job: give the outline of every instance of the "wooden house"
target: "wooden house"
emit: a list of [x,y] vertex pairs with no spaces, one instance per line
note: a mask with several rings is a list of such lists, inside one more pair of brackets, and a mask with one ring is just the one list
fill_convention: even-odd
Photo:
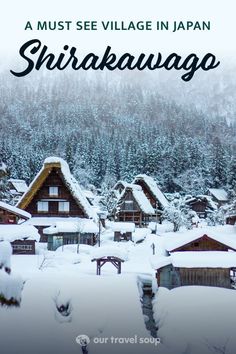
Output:
[[136,226],[141,227],[146,226],[155,216],[155,212],[149,200],[148,200],[141,187],[133,184],[126,187],[122,193],[113,212],[115,216],[115,220],[121,222],[133,222]]
[[31,218],[31,215],[27,212],[21,209],[0,201],[0,225],[3,224],[17,224],[21,221],[23,221],[27,220]]
[[168,200],[166,198],[159,188],[155,180],[151,177],[144,174],[140,174],[135,177],[133,181],[134,184],[141,186],[142,189],[145,195],[149,201],[155,211],[155,215],[159,221],[163,211],[169,204]]
[[209,188],[208,190],[208,194],[212,199],[216,204],[217,202],[218,207],[222,207],[221,206],[226,204],[227,203],[229,199],[228,200],[228,195],[226,191],[222,188]]
[[210,196],[202,195],[200,195],[196,197],[192,197],[185,200],[185,204],[192,210],[196,212],[199,218],[206,218],[208,214],[216,210],[217,210],[217,206],[212,200]]
[[132,234],[134,233],[135,229],[135,224],[131,222],[114,222],[110,224],[110,227],[114,233],[114,241],[119,241],[117,242],[124,241],[132,241]]
[[32,226],[23,223],[19,225],[0,225],[0,242],[2,241],[6,241],[10,242],[12,246],[13,254],[35,254],[35,245],[39,240],[40,236],[36,228]]
[[130,185],[131,184],[122,180],[119,180],[114,186],[112,189],[114,191],[115,191],[117,196],[120,196],[126,187]]
[[21,179],[16,179],[10,178],[8,181],[8,186],[12,195],[18,197],[20,197],[27,191],[28,187],[25,181]]
[[222,226],[218,227],[207,227],[202,230],[198,229],[194,229],[186,232],[170,233],[167,236],[160,238],[160,244],[166,252],[166,256],[157,256],[153,257],[153,266],[156,270],[157,281],[159,286],[164,286],[170,289],[178,286],[189,285],[198,285],[215,286],[231,288],[231,281],[230,272],[235,270],[236,266],[236,234],[234,228],[230,226]]
[[[56,222],[65,222],[69,217],[71,222],[77,223],[79,219],[91,219],[95,221],[97,220],[97,216],[93,208],[89,203],[82,191],[79,185],[72,175],[67,164],[63,159],[55,157],[50,157],[45,160],[42,168],[18,203],[17,206],[31,213],[32,217],[29,223],[37,227],[41,235],[41,242],[47,242],[48,237],[43,230],[47,227],[54,227]],[[90,237],[93,238],[95,234],[91,234]],[[61,238],[61,233],[57,236]]]
[[96,242],[96,237],[99,232],[99,228],[95,222],[90,219],[73,218],[69,218],[65,221],[60,221],[46,228],[44,228],[43,232],[48,238],[48,249],[54,251],[59,247],[64,245],[73,244],[85,244],[93,246]]
[[118,200],[124,191],[126,187],[132,186],[132,184],[124,181],[123,180],[119,180],[110,191],[109,194],[109,200],[115,202]]

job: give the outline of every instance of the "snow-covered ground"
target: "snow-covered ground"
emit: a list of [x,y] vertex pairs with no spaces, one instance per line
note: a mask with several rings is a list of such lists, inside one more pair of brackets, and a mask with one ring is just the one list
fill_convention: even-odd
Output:
[[160,288],[157,293],[154,300],[154,317],[159,328],[158,335],[160,337],[162,344],[160,353],[167,354],[173,353],[178,354],[182,353],[195,354],[210,354],[214,353],[227,354],[234,354],[236,346],[235,327],[236,329],[236,292],[233,290],[219,288],[198,286],[188,286],[169,290],[165,288]]
[[[145,317],[142,312],[141,300],[140,281],[149,284],[156,286],[155,272],[151,265],[154,244],[156,255],[162,255],[160,238],[170,237],[170,224],[164,224],[157,227],[157,235],[137,231],[137,242],[113,242],[112,233],[108,230],[102,234],[101,248],[84,245],[69,245],[61,247],[54,252],[45,250],[45,244],[37,245],[37,255],[13,255],[11,259],[12,276],[19,275],[25,283],[21,296],[21,304],[19,308],[10,308],[0,307],[0,343],[1,353],[12,354],[21,352],[27,354],[50,353],[65,354],[82,353],[80,345],[76,343],[76,337],[81,334],[89,336],[90,342],[88,346],[89,354],[125,353],[196,354],[224,353],[231,354],[235,353],[234,333],[236,326],[235,290],[203,287],[184,287],[171,290],[160,288],[156,293],[154,301],[154,315],[158,329],[157,335],[161,340],[161,344],[157,344],[157,340],[151,337],[145,325]],[[105,264],[101,271],[101,276],[96,276],[96,262],[90,262],[93,258],[108,251],[126,260],[122,264],[122,272],[119,276],[116,269],[110,264]]]
[[[37,255],[13,255],[11,260],[12,274],[19,274],[25,282],[20,308],[0,308],[0,336],[1,350],[5,354],[11,354],[19,350],[23,353],[80,353],[81,349],[74,339],[79,335],[84,334],[90,336],[89,353],[119,353],[123,351],[127,353],[142,353],[146,351],[151,353],[156,351],[156,346],[145,326],[145,319],[142,312],[140,288],[138,284],[140,280],[151,283],[154,273],[149,261],[152,251],[150,246],[156,235],[149,235],[143,243],[135,244],[131,242],[113,242],[108,237],[103,240],[101,248],[83,245],[79,245],[79,253],[77,253],[77,245],[70,245],[59,248],[56,252],[45,252],[43,244]],[[122,265],[122,274],[118,275],[116,269],[108,263],[103,267],[101,276],[96,276],[96,264],[90,260],[98,253],[102,253],[102,249],[111,250],[122,257],[126,255],[125,261]],[[131,343],[114,343],[119,337],[119,341],[131,341]],[[108,341],[104,344],[96,343],[96,341]],[[138,343],[145,338],[146,344]]]

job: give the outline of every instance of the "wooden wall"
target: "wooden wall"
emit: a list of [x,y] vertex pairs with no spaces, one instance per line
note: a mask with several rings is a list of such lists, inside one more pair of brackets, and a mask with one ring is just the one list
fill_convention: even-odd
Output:
[[226,224],[233,225],[235,225],[236,223],[236,215],[234,216],[230,216],[226,218]]
[[206,235],[204,235],[204,236],[189,243],[173,250],[172,251],[172,252],[181,251],[228,251],[229,247],[228,246],[216,241],[216,240],[210,238]]
[[17,223],[19,219],[20,218],[16,215],[4,209],[0,209],[0,224],[17,224]]
[[180,268],[179,271],[182,286],[187,285],[215,286],[218,287],[231,288],[230,274],[230,270],[229,269],[221,268]]
[[206,216],[206,210],[208,205],[206,201],[194,201],[196,202],[188,203],[187,204],[191,209],[197,213],[199,217],[201,217],[205,218]]
[[[85,213],[77,204],[64,182],[60,169],[53,168],[52,172],[48,176],[41,187],[37,192],[27,207],[26,210],[34,216],[57,216],[61,217],[66,216],[70,216],[85,217]],[[59,212],[58,207],[58,201],[55,199],[61,199],[70,202],[70,212]],[[45,200],[53,200],[49,202],[49,212],[38,212],[37,207],[37,202]],[[59,196],[49,196],[49,186],[55,186],[59,187]]]
[[224,268],[174,268],[171,264],[158,270],[156,275],[157,279],[158,286],[167,287],[165,288],[172,289],[181,286],[193,285],[198,286],[213,286],[218,287],[231,288],[230,269]]
[[35,240],[14,240],[16,241],[12,242],[11,243],[13,250],[13,254],[31,254],[31,255],[35,254]]

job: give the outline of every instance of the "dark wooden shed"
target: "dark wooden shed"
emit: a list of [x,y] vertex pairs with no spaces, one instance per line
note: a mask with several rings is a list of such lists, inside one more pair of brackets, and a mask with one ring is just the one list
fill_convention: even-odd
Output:
[[159,264],[156,264],[156,274],[158,286],[166,287],[170,289],[181,286],[193,285],[198,286],[211,286],[227,288],[231,288],[232,284],[230,272],[236,268],[236,252],[206,252],[180,252],[172,254],[170,257],[161,257],[163,258]]

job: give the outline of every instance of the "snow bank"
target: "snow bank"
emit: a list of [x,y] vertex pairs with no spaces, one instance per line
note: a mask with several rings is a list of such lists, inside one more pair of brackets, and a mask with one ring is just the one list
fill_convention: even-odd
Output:
[[151,230],[148,228],[136,228],[135,231],[132,236],[132,240],[136,243],[143,240],[149,235],[151,234]]
[[232,290],[210,287],[205,287],[189,286],[187,287],[181,287],[171,290],[159,288],[153,302],[154,314],[155,320],[158,327],[158,336],[163,344],[160,354],[168,354],[172,353],[179,354],[185,353],[192,354],[204,354],[221,353],[234,354],[236,345],[235,329],[236,325],[236,311],[235,306],[236,296],[236,292]]
[[[26,282],[24,289],[20,308],[14,311],[5,311],[1,308],[0,317],[1,331],[0,335],[1,351],[5,354],[20,352],[27,354],[55,353],[60,354],[75,354],[82,353],[81,348],[75,341],[76,337],[83,334],[89,336],[90,340],[88,348],[89,353],[104,354],[111,354],[130,353],[141,354],[145,353],[152,354],[157,353],[157,347],[152,344],[111,344],[110,337],[125,338],[137,337],[150,339],[150,335],[146,329],[141,308],[136,276],[119,276],[115,274],[111,277],[95,276],[85,277],[76,273],[51,271],[42,272]],[[107,344],[94,342],[96,338],[109,338]],[[10,334],[14,334],[14,341]]]
[[23,223],[24,224],[16,225],[0,225],[0,241],[7,241],[12,242],[16,240],[21,240],[25,239],[39,241],[40,237],[38,231],[34,226]]
[[62,269],[67,266],[70,265],[75,265],[80,263],[81,261],[80,255],[76,253],[70,252],[62,252],[62,249],[61,252],[49,252],[45,253],[40,266],[39,265],[39,269],[44,270],[48,268],[55,268]]
[[21,277],[6,273],[4,270],[0,270],[0,297],[2,297],[6,300],[11,301],[9,300],[13,300],[19,303],[20,303],[21,298],[21,294],[23,286],[23,281]]
[[131,222],[108,222],[110,223],[106,223],[106,227],[107,226],[114,231],[121,232],[121,233],[130,232],[134,232],[135,230],[135,224]]

